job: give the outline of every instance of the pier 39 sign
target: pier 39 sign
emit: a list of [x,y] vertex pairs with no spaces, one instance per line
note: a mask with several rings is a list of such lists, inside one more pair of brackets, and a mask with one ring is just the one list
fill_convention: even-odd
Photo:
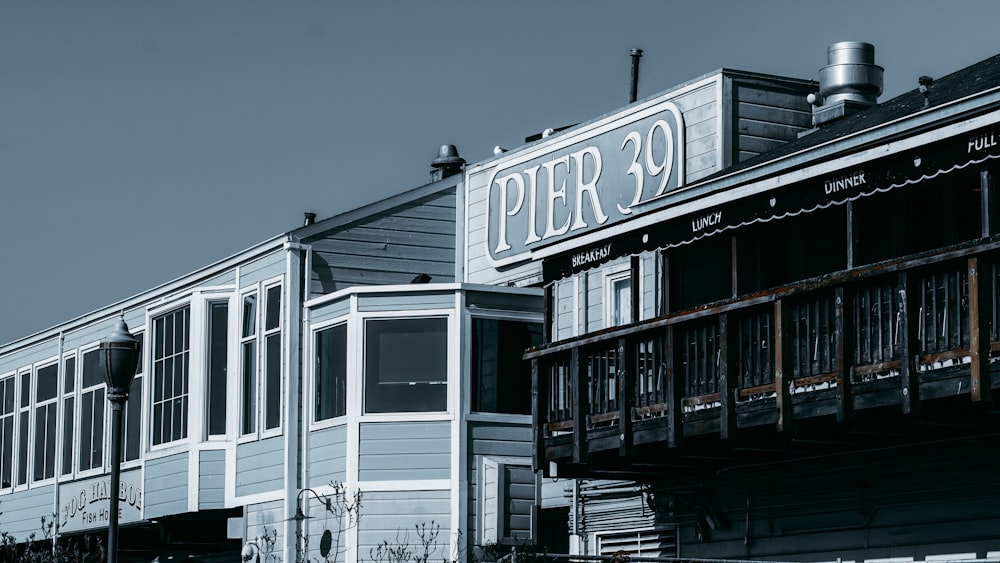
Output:
[[487,205],[486,238],[487,255],[495,267],[525,261],[537,249],[626,219],[635,213],[639,205],[649,202],[682,185],[684,180],[684,130],[682,113],[672,101],[661,101],[644,108],[630,108],[630,113],[601,120],[577,132],[557,137],[550,142],[497,161],[493,167],[470,171],[469,186],[482,184],[474,176],[485,175]]

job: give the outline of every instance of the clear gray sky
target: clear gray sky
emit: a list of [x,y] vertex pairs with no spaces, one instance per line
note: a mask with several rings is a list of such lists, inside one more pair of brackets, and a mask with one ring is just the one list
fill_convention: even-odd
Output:
[[1000,2],[990,1],[630,1],[285,1],[211,0],[49,1],[3,0],[0,13],[0,344],[15,340],[171,280],[301,224],[304,210],[326,217],[428,182],[429,165],[441,144],[454,143],[469,163],[491,157],[493,145],[514,146],[541,129],[576,123],[612,111],[628,102],[629,48],[644,48],[639,93],[642,98],[721,67],[815,79],[831,42],[855,39],[875,43],[877,63],[885,67],[885,99],[916,87],[918,75],[941,76],[1000,52]]

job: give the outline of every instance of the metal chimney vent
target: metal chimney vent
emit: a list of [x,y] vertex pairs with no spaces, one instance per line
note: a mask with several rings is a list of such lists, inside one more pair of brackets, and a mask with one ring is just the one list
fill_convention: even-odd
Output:
[[821,68],[819,72],[820,84],[819,94],[810,94],[808,100],[813,106],[813,124],[817,126],[828,121],[842,117],[877,104],[877,99],[883,88],[883,68],[875,64],[874,45],[863,42],[837,42],[828,47],[828,65]]

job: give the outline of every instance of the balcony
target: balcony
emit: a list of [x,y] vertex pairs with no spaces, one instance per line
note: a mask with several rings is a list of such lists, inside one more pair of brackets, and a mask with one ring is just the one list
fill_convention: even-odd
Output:
[[1000,242],[981,240],[805,280],[754,295],[712,304],[530,350],[533,371],[536,468],[561,476],[668,477],[672,471],[709,470],[734,463],[768,462],[961,437],[999,429],[992,410],[993,389],[1000,387],[991,356],[1000,349]]

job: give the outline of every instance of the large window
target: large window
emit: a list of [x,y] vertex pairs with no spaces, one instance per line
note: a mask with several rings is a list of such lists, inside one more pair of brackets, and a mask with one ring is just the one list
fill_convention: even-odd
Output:
[[37,369],[35,375],[34,441],[33,470],[33,480],[38,481],[55,477],[57,405],[58,405],[58,374],[59,364],[56,362]]
[[472,384],[473,388],[472,411],[520,414],[531,414],[531,381],[530,362],[522,359],[524,351],[542,342],[542,324],[538,323],[480,318],[474,318],[472,324]]
[[265,292],[264,343],[264,384],[262,401],[264,406],[264,430],[279,428],[281,424],[281,389],[282,373],[281,366],[282,362],[281,331],[281,298],[282,288],[279,284],[267,288]]
[[228,367],[228,312],[229,306],[227,301],[217,301],[209,303],[207,362],[208,371],[207,376],[207,400],[206,404],[207,430],[209,436],[226,434],[227,375]]
[[315,336],[315,400],[314,421],[320,421],[346,415],[347,323],[318,331]]
[[95,349],[82,354],[82,372],[80,392],[80,410],[78,468],[81,472],[102,467],[103,461],[103,447],[105,408],[105,377],[99,350]]
[[0,379],[0,489],[7,489],[12,486],[13,476],[14,442],[15,392],[15,379],[12,375]]
[[241,315],[241,414],[240,433],[244,435],[256,432],[257,387],[257,294],[248,294],[243,297]]
[[75,436],[74,432],[75,424],[75,411],[76,359],[75,352],[70,356],[66,357],[64,361],[63,388],[63,417],[62,440],[62,462],[61,475],[72,475],[73,467]]
[[153,352],[152,411],[151,434],[152,443],[156,445],[179,440],[187,437],[190,307],[184,307],[158,317],[153,322],[154,347]]
[[20,398],[19,402],[18,423],[18,456],[17,485],[27,485],[28,469],[29,435],[30,423],[29,424],[30,411],[31,371],[24,371],[19,376],[19,381],[20,385],[19,392]]
[[365,325],[365,413],[446,411],[447,407],[447,318],[410,318],[406,319],[368,319]]

